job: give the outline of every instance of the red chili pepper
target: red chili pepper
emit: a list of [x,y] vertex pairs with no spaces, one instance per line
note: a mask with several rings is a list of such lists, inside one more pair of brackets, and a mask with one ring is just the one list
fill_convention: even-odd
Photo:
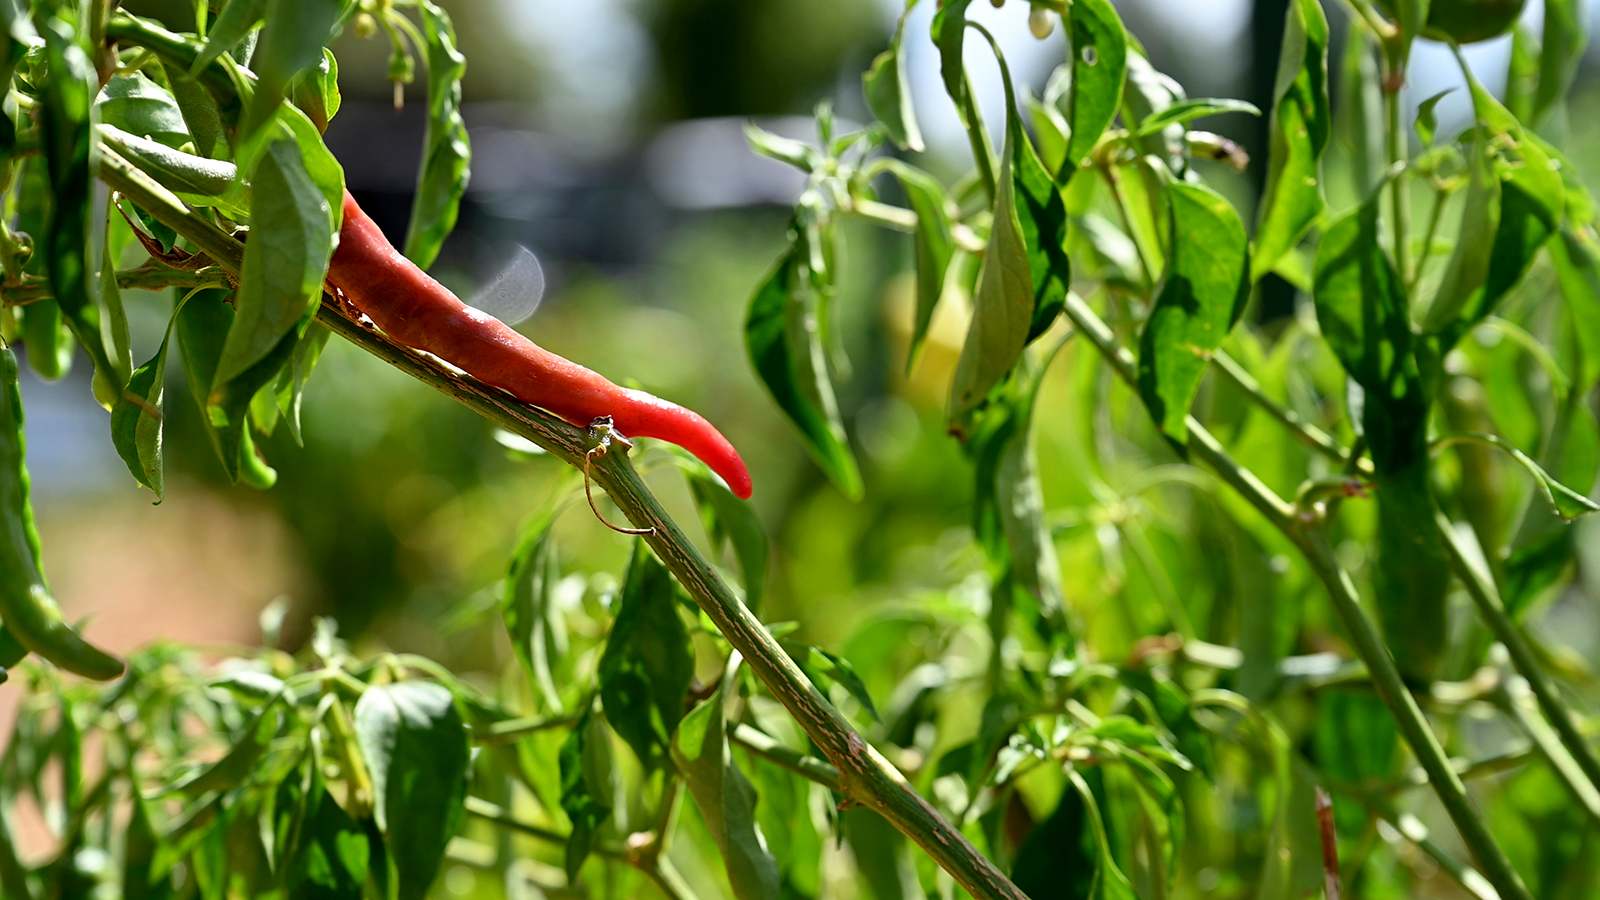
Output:
[[347,192],[345,196],[340,241],[329,266],[328,281],[340,289],[352,304],[397,342],[435,355],[489,385],[502,388],[524,402],[544,408],[572,424],[586,426],[600,416],[610,416],[617,431],[628,437],[659,438],[686,448],[724,479],[739,498],[748,498],[753,490],[750,475],[736,450],[718,430],[697,413],[644,392],[620,387],[593,371],[546,350],[492,316],[468,306],[396,250]]

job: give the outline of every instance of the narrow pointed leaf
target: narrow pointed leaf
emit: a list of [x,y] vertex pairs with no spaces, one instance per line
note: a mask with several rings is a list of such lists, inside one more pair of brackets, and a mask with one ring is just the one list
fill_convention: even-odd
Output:
[[1252,279],[1257,280],[1272,269],[1280,257],[1294,247],[1319,216],[1323,207],[1320,162],[1331,132],[1327,79],[1328,25],[1319,0],[1290,0],[1280,57],[1269,132],[1270,144],[1268,175],[1256,231]]
[[808,297],[810,279],[806,273],[808,253],[800,242],[794,243],[752,298],[746,323],[746,345],[756,372],[779,406],[798,429],[803,442],[817,464],[846,496],[858,500],[862,491],[861,476],[847,440],[827,372],[821,337]]
[[429,267],[457,222],[460,200],[468,184],[471,153],[469,136],[461,112],[461,82],[466,70],[466,59],[459,51],[451,18],[431,0],[420,0],[418,5],[427,46],[429,116],[425,133],[423,160],[404,247],[405,255],[420,266]]
[[863,75],[863,85],[867,104],[876,119],[885,126],[891,139],[903,149],[920,152],[925,148],[913,106],[903,42],[906,21],[917,0],[911,0],[901,15],[889,48],[877,56],[868,71]]

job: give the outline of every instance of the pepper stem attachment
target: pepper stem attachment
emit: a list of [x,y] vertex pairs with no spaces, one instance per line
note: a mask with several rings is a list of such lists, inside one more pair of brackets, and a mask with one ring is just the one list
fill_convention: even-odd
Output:
[[589,427],[589,436],[593,444],[585,454],[583,470],[585,495],[592,512],[601,523],[612,530],[626,535],[652,535],[656,533],[656,527],[634,528],[619,526],[607,520],[598,508],[592,494],[591,466],[593,461],[606,455],[614,442],[627,449],[633,445],[626,437],[615,431],[612,418],[608,416],[601,416],[593,420]]

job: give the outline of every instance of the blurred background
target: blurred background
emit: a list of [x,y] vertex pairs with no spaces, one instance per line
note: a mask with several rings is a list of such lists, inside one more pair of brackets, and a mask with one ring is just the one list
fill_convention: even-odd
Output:
[[[754,471],[756,507],[774,543],[765,619],[799,621],[806,640],[835,648],[876,603],[964,589],[983,569],[969,529],[970,468],[943,428],[943,397],[964,326],[957,311],[942,312],[923,363],[903,377],[909,313],[909,236],[851,225],[839,306],[852,373],[839,381],[845,420],[865,471],[866,499],[853,505],[823,479],[751,372],[741,338],[748,297],[780,253],[799,175],[747,151],[740,129],[748,118],[787,136],[811,138],[810,111],[826,99],[844,121],[865,122],[859,75],[886,44],[901,8],[894,0],[447,0],[469,65],[464,98],[475,158],[460,222],[433,274],[467,296],[523,245],[539,256],[549,283],[544,304],[521,329],[549,349],[703,412],[737,444]],[[116,457],[81,354],[70,377],[49,385],[25,375],[30,457],[49,573],[70,616],[91,616],[90,636],[120,649],[158,639],[256,641],[258,611],[280,598],[289,605],[288,643],[304,640],[312,616],[332,615],[358,647],[423,652],[464,673],[498,673],[511,655],[492,607],[520,523],[546,501],[562,472],[559,463],[507,451],[479,418],[361,352],[334,340],[306,392],[303,449],[282,428],[262,446],[281,478],[270,493],[228,485],[201,431],[179,366],[168,367],[168,500],[154,508]],[[1282,29],[1284,0],[1123,0],[1117,7],[1156,63],[1196,96],[1243,97],[1267,108]],[[415,85],[398,111],[385,75],[388,42],[345,36],[337,47],[344,104],[326,135],[357,198],[399,242],[423,141],[424,97]],[[965,165],[966,148],[926,33],[935,2],[927,0],[910,17],[912,88],[930,150],[917,164],[950,177]],[[1017,76],[1038,92],[1065,52],[1060,31],[1036,41],[1015,1],[1003,10],[975,2],[972,16],[994,30]],[[629,545],[578,505],[562,516],[557,533],[567,571],[621,573]],[[1085,501],[1069,448],[1088,416],[1053,414],[1048,393],[1040,413],[1042,474],[1050,507]],[[1600,158],[1600,57],[1590,45],[1564,141],[1579,165]],[[1447,52],[1435,44],[1419,49],[1407,95],[1412,105],[1458,80]],[[129,296],[137,360],[155,352],[171,299]],[[687,493],[658,448],[635,455],[680,520],[695,521]],[[1470,59],[1492,89],[1504,85],[1510,38],[1473,46]],[[974,49],[970,60],[991,124],[1002,120],[995,62]],[[1265,160],[1258,121],[1235,115],[1207,122]],[[1265,170],[1259,163],[1240,175],[1208,171],[1247,210]],[[1443,134],[1464,123],[1467,103],[1458,91],[1440,107]],[[1124,652],[1142,626],[1134,621],[1096,646],[1109,657]],[[1113,597],[1114,590],[1096,565],[1088,592]],[[1343,11],[1329,3],[1337,61]],[[137,11],[165,12],[158,3],[127,3]],[[1335,174],[1349,148],[1333,148]]]

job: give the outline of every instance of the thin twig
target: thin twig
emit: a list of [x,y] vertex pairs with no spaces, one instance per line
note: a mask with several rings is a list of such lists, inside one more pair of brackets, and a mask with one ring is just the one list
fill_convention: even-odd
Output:
[[1333,813],[1332,798],[1318,784],[1315,788],[1316,812],[1318,818],[1323,860],[1325,900],[1341,900],[1342,893],[1337,844],[1337,835]]

